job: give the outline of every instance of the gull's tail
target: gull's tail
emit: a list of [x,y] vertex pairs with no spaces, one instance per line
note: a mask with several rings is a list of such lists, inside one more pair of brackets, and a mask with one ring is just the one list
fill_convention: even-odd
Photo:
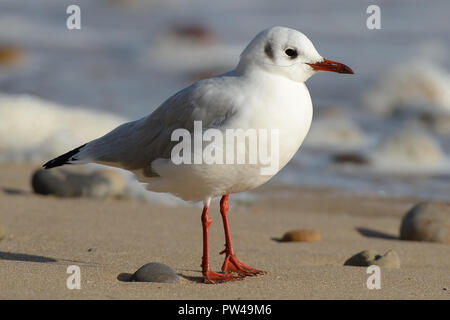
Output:
[[142,140],[138,135],[136,138],[136,133],[142,133],[142,125],[145,124],[145,117],[142,120],[125,123],[103,136],[74,149],[47,162],[42,166],[46,169],[48,169],[68,164],[76,164],[95,163],[106,164],[111,166],[122,167],[122,162],[129,163],[141,151],[139,141]]
[[73,163],[77,161],[76,155],[79,153],[82,148],[86,146],[86,144],[83,145],[68,152],[49,161],[44,164],[43,166],[45,169],[49,169],[55,167],[61,166],[67,164]]

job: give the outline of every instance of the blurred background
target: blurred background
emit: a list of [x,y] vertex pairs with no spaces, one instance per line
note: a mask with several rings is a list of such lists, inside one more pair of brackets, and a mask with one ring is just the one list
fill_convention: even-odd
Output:
[[[1,0],[0,5],[0,162],[34,162],[38,164],[103,134],[124,121],[137,119],[150,113],[172,94],[195,81],[230,70],[236,66],[241,51],[258,32],[276,24],[300,30],[310,38],[321,56],[347,64],[356,72],[354,76],[320,73],[307,81],[315,109],[312,128],[304,144],[293,160],[271,183],[276,184],[318,187],[337,187],[351,192],[396,197],[410,196],[445,199],[450,199],[450,23],[448,17],[450,6],[449,0],[368,1],[334,0],[230,1],[213,2],[205,0],[88,0],[84,1],[40,0]],[[66,25],[66,7],[75,3],[81,7],[81,30],[67,30]],[[368,30],[366,9],[371,3],[381,7],[381,30]]]

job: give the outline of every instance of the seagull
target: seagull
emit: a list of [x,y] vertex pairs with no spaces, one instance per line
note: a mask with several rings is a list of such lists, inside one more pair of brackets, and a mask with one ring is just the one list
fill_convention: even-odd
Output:
[[[346,74],[354,74],[347,65],[323,58],[304,34],[294,29],[277,26],[261,31],[245,48],[235,69],[224,74],[199,81],[176,93],[165,101],[151,114],[138,120],[123,124],[103,136],[91,141],[44,164],[45,169],[71,164],[95,163],[117,167],[133,172],[139,181],[147,184],[147,189],[151,191],[171,193],[186,201],[204,202],[201,217],[203,236],[203,253],[201,267],[205,283],[219,283],[243,279],[248,276],[258,276],[266,272],[247,266],[237,258],[232,245],[228,221],[229,195],[251,190],[265,183],[287,164],[300,147],[309,130],[312,119],[312,102],[305,81],[319,71],[328,71]],[[232,161],[207,163],[194,160],[199,149],[203,153],[208,146],[203,143],[193,151],[183,151],[183,162],[174,161],[174,150],[179,144],[181,139],[172,139],[176,130],[192,136],[185,141],[196,144],[196,123],[215,133],[216,147],[214,154],[228,153],[230,142],[244,138],[232,148],[231,161],[249,151],[250,136],[242,136],[253,130],[257,132],[277,132],[268,140],[258,136],[257,141],[266,140],[260,146],[270,148],[270,143],[275,142],[270,153],[277,156],[275,169],[262,174],[263,161],[238,163]],[[220,208],[225,237],[225,249],[219,254],[226,254],[220,273],[211,270],[209,258],[209,227],[212,221],[209,213],[210,201],[216,197],[221,197]],[[238,138],[218,143],[217,133],[225,134],[234,129]]]

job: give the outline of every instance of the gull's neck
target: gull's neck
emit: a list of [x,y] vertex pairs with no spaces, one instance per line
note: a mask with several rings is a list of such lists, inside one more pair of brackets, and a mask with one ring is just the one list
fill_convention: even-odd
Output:
[[290,79],[280,74],[274,73],[267,70],[257,65],[252,64],[248,65],[240,62],[236,68],[224,75],[227,75],[241,77],[245,78],[251,82],[258,83],[266,87],[276,87],[280,88],[282,87],[289,88],[298,89],[298,87],[306,87],[304,82],[298,82]]

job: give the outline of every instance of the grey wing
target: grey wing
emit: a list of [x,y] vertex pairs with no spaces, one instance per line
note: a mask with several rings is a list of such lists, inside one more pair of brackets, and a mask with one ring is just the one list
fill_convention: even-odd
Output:
[[193,133],[194,121],[202,121],[203,129],[224,126],[236,113],[233,97],[225,91],[221,78],[213,78],[198,82],[172,96],[150,115],[139,120],[123,124],[104,136],[89,143],[77,154],[77,158],[124,168],[130,170],[136,170],[143,169],[146,176],[157,176],[157,174],[151,171],[151,163],[158,158],[170,159],[172,147],[179,141],[171,141],[172,132],[176,129],[183,128]]

